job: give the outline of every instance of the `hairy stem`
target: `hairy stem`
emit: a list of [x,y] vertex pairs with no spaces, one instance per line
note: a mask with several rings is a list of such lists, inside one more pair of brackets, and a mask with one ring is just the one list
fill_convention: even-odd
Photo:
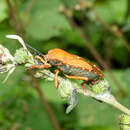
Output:
[[87,91],[85,94],[82,90],[79,90],[79,92],[83,93],[85,95],[90,96],[96,99],[104,102],[118,109],[124,113],[128,114],[129,116],[130,114],[130,110],[124,106],[119,103],[112,95],[108,93],[100,95],[101,94],[98,95],[88,90]]
[[[109,91],[103,92],[105,93],[100,93],[98,94],[88,89],[85,91],[83,91],[85,90],[81,88],[78,84],[67,79],[61,78],[63,77],[58,76],[58,79],[59,83],[63,83],[62,84],[64,83],[68,85],[68,89],[69,87],[69,85],[74,87],[78,93],[80,93],[86,96],[88,96],[104,102],[116,108],[124,113],[128,114],[129,116],[130,114],[130,110],[124,106],[119,103]],[[43,74],[44,75],[40,77],[46,78],[46,80],[53,81],[54,79],[54,74],[48,70],[43,70],[39,72]]]

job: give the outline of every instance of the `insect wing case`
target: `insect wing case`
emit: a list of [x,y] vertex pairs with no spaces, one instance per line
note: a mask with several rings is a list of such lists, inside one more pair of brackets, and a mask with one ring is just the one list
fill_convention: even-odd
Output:
[[55,66],[61,71],[65,74],[73,76],[76,76],[87,77],[89,81],[90,80],[97,79],[101,77],[105,77],[104,76],[100,70],[99,68],[92,64],[88,61],[80,57],[69,53],[63,50],[57,48],[55,49],[50,50],[46,56],[46,57],[51,65]]

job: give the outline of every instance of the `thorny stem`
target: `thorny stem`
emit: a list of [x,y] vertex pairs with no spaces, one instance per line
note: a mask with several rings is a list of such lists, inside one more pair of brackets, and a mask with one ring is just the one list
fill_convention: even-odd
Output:
[[[60,130],[60,127],[53,112],[52,111],[50,106],[44,96],[42,91],[40,90],[39,85],[35,77],[33,77],[33,78],[35,82],[35,87],[36,85],[35,90],[36,90],[38,94],[41,99],[43,106],[44,106],[48,116],[55,130]],[[10,14],[11,18],[13,22],[14,29],[16,30],[17,34],[19,34],[22,38],[23,36],[22,25],[20,24],[19,23],[16,18],[16,15],[14,10],[11,4],[10,0],[6,0]],[[30,7],[31,9],[31,4]]]
[[92,45],[92,44],[84,34],[81,30],[80,28],[73,19],[72,17],[72,13],[73,13],[71,9],[67,9],[62,5],[60,9],[61,13],[63,13],[66,18],[70,23],[75,30],[83,40],[84,41],[87,48],[89,48],[90,51],[94,57],[103,68],[105,68],[112,79],[121,92],[123,92],[123,95],[127,95],[126,94],[122,88],[122,87],[115,77],[111,74],[110,69],[110,68],[102,58],[96,50]]

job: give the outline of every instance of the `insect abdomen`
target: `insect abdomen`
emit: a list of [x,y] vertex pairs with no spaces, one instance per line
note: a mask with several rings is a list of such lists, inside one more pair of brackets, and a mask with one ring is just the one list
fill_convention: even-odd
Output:
[[59,68],[62,72],[63,70],[63,73],[68,75],[75,76],[87,77],[89,79],[87,80],[91,80],[94,79],[98,77],[96,74],[94,74],[91,72],[85,70],[79,69],[81,68],[67,67],[67,66],[63,64],[62,66],[59,66]]
[[86,70],[81,69],[83,68],[78,68],[66,65],[67,64],[61,63],[61,62],[56,60],[55,62],[55,60],[51,60],[50,63],[61,71],[65,74],[73,76],[77,76],[86,77],[89,79],[87,80],[92,80],[99,77],[98,76],[98,75],[95,74]]

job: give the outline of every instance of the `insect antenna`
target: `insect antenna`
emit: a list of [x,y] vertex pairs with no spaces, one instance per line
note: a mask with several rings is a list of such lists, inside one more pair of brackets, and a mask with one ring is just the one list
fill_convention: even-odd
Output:
[[31,49],[32,50],[38,55],[44,58],[44,57],[43,53],[42,53],[28,44],[26,43],[25,42],[26,47]]

